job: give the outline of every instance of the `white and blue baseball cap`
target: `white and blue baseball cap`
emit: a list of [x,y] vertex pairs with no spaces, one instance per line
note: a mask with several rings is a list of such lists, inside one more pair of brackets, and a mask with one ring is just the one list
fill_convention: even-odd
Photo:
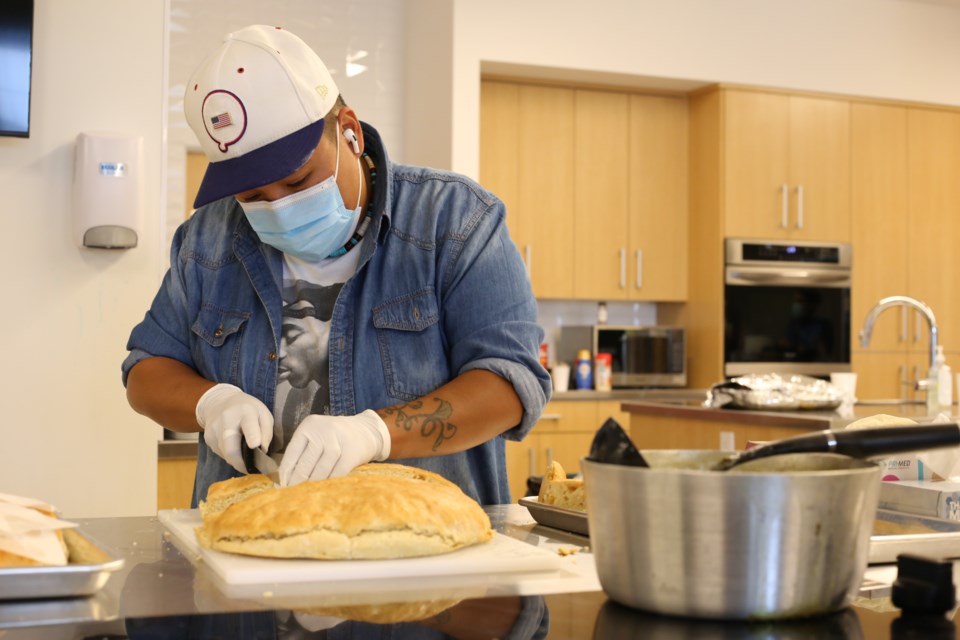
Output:
[[277,181],[293,173],[307,161],[319,142],[323,129],[323,118],[335,104],[339,92],[326,66],[311,48],[298,37],[280,27],[252,25],[227,35],[220,47],[206,58],[187,83],[184,100],[185,115],[210,163],[199,188],[194,207]]

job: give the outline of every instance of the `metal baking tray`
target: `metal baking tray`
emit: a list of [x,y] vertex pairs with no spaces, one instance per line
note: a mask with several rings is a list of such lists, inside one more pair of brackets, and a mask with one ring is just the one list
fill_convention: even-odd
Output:
[[[878,509],[867,561],[871,564],[895,563],[898,555],[902,553],[919,553],[930,557],[949,558],[960,558],[960,522],[927,517],[882,509]],[[534,519],[541,525],[586,536],[589,536],[587,513],[541,503],[533,496],[519,499],[519,504],[527,508]]]
[[550,527],[587,536],[589,536],[587,512],[568,509],[542,503],[534,496],[519,499],[519,504],[527,508],[532,516],[539,524]]
[[[0,601],[34,599],[90,596],[100,590],[112,574],[123,566],[123,559],[115,557],[103,550],[102,546],[98,544],[79,531],[73,529],[74,540],[85,547],[84,551],[94,562],[87,564],[70,564],[63,566],[18,567],[0,568]],[[71,546],[70,538],[67,546]],[[71,547],[71,554],[75,553]]]
[[869,553],[869,564],[895,563],[898,555],[902,553],[913,553],[936,558],[960,558],[960,522],[883,509],[879,509],[877,515]]

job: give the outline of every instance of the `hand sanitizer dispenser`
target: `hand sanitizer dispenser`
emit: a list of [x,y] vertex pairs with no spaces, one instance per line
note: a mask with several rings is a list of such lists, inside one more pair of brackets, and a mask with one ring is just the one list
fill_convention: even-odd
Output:
[[143,138],[116,134],[79,133],[76,145],[73,192],[74,204],[74,236],[79,246],[92,248],[125,249],[136,247],[142,228],[143,206]]

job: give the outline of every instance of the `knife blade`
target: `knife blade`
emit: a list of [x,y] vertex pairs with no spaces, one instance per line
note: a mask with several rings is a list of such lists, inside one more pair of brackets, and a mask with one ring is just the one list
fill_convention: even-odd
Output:
[[276,483],[279,483],[279,462],[282,454],[275,454],[271,455],[266,453],[260,448],[253,449],[254,457],[254,463],[257,469]]
[[268,454],[258,447],[251,449],[244,443],[241,448],[244,462],[248,473],[253,473],[257,471],[268,477],[275,482],[279,484],[279,462],[283,454]]

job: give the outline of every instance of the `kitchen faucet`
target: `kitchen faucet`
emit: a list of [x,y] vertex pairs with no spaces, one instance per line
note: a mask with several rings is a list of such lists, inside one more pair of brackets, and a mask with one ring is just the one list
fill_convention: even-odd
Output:
[[937,352],[938,330],[935,316],[931,308],[923,302],[908,296],[890,296],[880,300],[868,313],[863,326],[859,334],[861,346],[865,348],[869,346],[874,323],[881,312],[888,308],[895,306],[903,306],[912,307],[921,312],[926,319],[929,328],[930,338],[930,369],[934,366]]

